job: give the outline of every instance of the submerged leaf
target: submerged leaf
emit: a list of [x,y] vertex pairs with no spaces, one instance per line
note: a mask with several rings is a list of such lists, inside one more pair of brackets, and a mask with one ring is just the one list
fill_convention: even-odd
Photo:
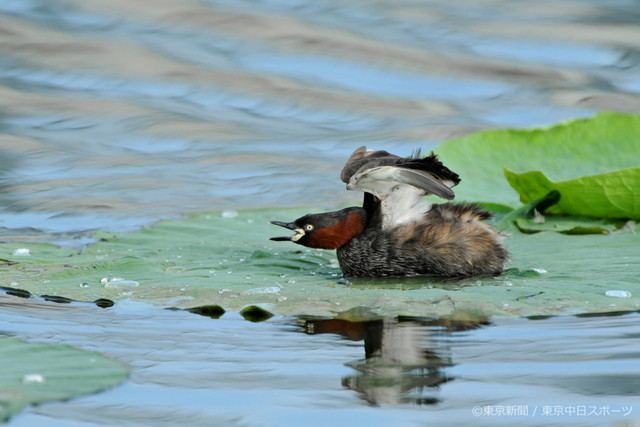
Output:
[[251,305],[242,309],[240,313],[245,319],[254,322],[260,322],[265,321],[274,316],[273,314],[267,310],[261,307],[255,305]]
[[212,318],[217,319],[224,315],[225,311],[221,306],[217,305],[208,305],[204,306],[193,307],[186,310],[189,312],[203,316]]
[[116,386],[127,378],[128,374],[126,367],[121,363],[95,352],[77,349],[66,345],[25,342],[14,338],[0,338],[0,364],[2,371],[0,378],[0,420],[5,420],[25,406],[53,400],[61,400],[102,390]]

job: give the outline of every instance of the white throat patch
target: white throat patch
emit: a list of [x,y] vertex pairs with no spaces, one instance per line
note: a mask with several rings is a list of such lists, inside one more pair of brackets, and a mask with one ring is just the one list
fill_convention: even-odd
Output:
[[306,235],[304,230],[300,228],[296,228],[294,231],[296,233],[291,237],[291,241],[294,242],[296,242]]

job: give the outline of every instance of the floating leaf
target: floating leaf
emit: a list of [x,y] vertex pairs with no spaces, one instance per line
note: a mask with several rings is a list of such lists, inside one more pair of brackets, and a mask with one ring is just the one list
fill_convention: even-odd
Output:
[[[559,189],[563,199],[555,212],[605,217],[621,217],[638,218],[640,214],[638,167],[640,163],[640,114],[601,113],[592,118],[570,121],[549,127],[524,130],[501,130],[480,132],[442,144],[435,150],[446,165],[462,175],[462,182],[456,189],[457,198],[461,200],[497,203],[516,207],[521,197],[525,203],[543,196],[553,189]],[[525,174],[515,191],[502,175],[505,168],[516,174]],[[554,181],[554,186],[542,181],[540,175],[544,176],[549,182]]]
[[[610,289],[626,290],[640,296],[640,285],[635,272],[640,271],[640,253],[638,249],[637,225],[629,225],[626,230],[606,235],[568,236],[558,233],[525,234],[515,231],[505,240],[512,257],[509,270],[499,277],[480,277],[458,280],[425,277],[343,280],[334,251],[310,249],[289,243],[268,241],[274,230],[268,220],[296,218],[317,208],[246,211],[239,211],[235,218],[225,218],[219,213],[204,213],[177,220],[162,222],[134,233],[110,233],[110,240],[97,243],[69,256],[67,249],[30,246],[33,255],[17,264],[0,267],[0,281],[36,294],[58,295],[76,300],[93,301],[101,297],[117,302],[123,299],[134,299],[164,307],[192,308],[205,314],[205,306],[212,306],[212,315],[227,310],[239,311],[248,306],[268,307],[270,313],[279,315],[350,316],[354,313],[371,318],[400,315],[439,318],[462,311],[484,315],[539,315],[632,309],[640,309],[640,298],[634,297],[612,301],[603,294]],[[0,244],[0,257],[10,257],[16,247],[26,246],[22,244]],[[138,286],[109,287],[107,278],[120,277]],[[541,209],[555,199],[552,195],[522,211],[510,223],[537,206]],[[516,301],[517,296],[530,295],[543,291],[539,297]]]
[[[577,215],[605,218],[625,218],[640,219],[640,167],[635,167],[602,174],[586,176],[562,182],[552,182],[540,171],[532,171],[519,174],[506,169],[504,173],[511,186],[519,192],[521,201],[527,203],[540,197],[554,190],[559,192],[562,196],[558,204],[549,209],[550,213]],[[637,159],[640,163],[640,149]]]
[[0,377],[0,420],[5,420],[25,406],[53,400],[61,400],[106,389],[117,385],[126,379],[128,375],[127,368],[121,363],[95,352],[81,350],[65,345],[27,342],[12,338],[0,338],[0,363],[2,370]]
[[523,218],[527,219],[534,218],[534,215],[543,213],[550,207],[557,203],[560,199],[560,193],[554,190],[540,198],[532,201],[521,207],[510,212],[503,216],[496,226],[497,231],[503,231],[510,228],[518,219]]
[[589,218],[547,216],[542,224],[531,219],[521,218],[516,218],[516,224],[519,230],[527,233],[531,233],[545,231],[552,231],[570,235],[591,234],[607,234],[616,230],[616,225],[607,223],[603,220],[596,220]]

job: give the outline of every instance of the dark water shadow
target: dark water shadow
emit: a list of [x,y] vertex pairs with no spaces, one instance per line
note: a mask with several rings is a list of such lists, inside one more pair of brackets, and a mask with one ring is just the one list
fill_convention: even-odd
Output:
[[[115,303],[111,300],[102,297],[92,301],[80,301],[57,295],[43,295],[37,296],[26,290],[17,288],[0,286],[0,295],[11,296],[34,301],[43,301],[61,304],[69,304],[73,306],[96,306],[102,308],[111,308]],[[17,300],[10,300],[12,301],[0,303],[0,306],[7,305],[15,305]]]

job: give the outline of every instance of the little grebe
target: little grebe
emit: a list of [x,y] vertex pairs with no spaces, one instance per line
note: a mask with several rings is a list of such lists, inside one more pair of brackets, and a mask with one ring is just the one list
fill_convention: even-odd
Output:
[[424,199],[425,195],[432,194],[450,200],[455,197],[451,188],[460,182],[459,176],[443,165],[434,154],[421,158],[418,152],[407,158],[396,156],[384,151],[370,151],[361,146],[350,156],[341,173],[341,178],[350,190],[364,191],[363,207],[351,207],[333,212],[306,215],[292,222],[271,221],[276,225],[291,229],[296,233],[291,236],[270,238],[277,241],[291,241],[311,248],[336,249],[340,267],[345,277],[377,277],[423,275],[434,275],[448,277],[465,277],[482,274],[497,275],[504,270],[508,255],[502,244],[502,236],[484,221],[492,216],[477,205],[462,203],[431,204]]

